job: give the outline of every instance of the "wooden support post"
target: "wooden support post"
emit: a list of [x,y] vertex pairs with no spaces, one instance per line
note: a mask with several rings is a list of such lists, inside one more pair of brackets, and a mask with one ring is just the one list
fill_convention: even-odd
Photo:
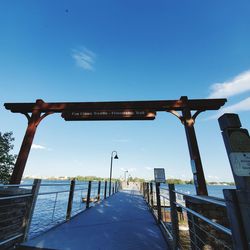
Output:
[[[194,125],[194,120],[192,116],[191,112],[189,108],[186,108],[182,110],[182,114],[184,121],[183,121],[185,129],[186,135],[189,151],[190,156],[193,175],[194,181],[195,186],[197,195],[208,195],[203,169],[201,159],[198,145],[195,132]],[[188,103],[188,98],[186,97],[182,97],[181,100],[187,103]]]
[[154,183],[150,182],[150,195],[151,205],[152,209],[154,205],[153,194],[153,184]]
[[160,191],[160,183],[156,182],[156,191],[157,207],[158,218],[158,222],[159,224],[162,218],[161,209]]
[[107,181],[105,181],[104,192],[104,199],[106,199],[107,193]]
[[114,193],[114,184],[113,182],[112,189],[112,196]]
[[87,199],[86,204],[86,208],[89,208],[90,203],[91,189],[91,181],[89,181],[88,186]]
[[249,249],[247,244],[247,240],[245,236],[244,228],[243,223],[243,219],[241,215],[240,208],[238,202],[236,191],[237,190],[229,189],[224,189],[223,191],[226,205],[228,218],[229,220],[232,233],[232,238],[234,249],[240,250]]
[[32,195],[32,197],[28,212],[26,216],[26,224],[24,234],[24,240],[25,242],[28,238],[28,235],[32,219],[35,207],[35,206],[41,183],[41,180],[39,179],[35,179],[33,183],[33,186],[31,191]]
[[100,197],[101,185],[101,181],[99,181],[98,184],[98,190],[97,197],[97,201],[100,201]]
[[224,114],[218,119],[222,134],[223,139],[230,163],[235,183],[237,189],[248,191],[250,191],[250,174],[249,176],[239,175],[235,172],[234,166],[232,164],[230,157],[231,157],[236,153],[250,153],[250,138],[247,129],[245,129],[241,128],[241,123],[238,115],[236,114]]
[[[223,193],[228,196],[224,198],[235,202],[234,206],[239,208],[240,214],[231,215],[232,211],[228,213],[229,220],[233,220],[234,217],[238,218],[242,218],[242,222],[243,226],[242,229],[241,236],[246,238],[248,248],[243,249],[250,249],[250,208],[250,166],[249,168],[250,160],[250,137],[247,129],[241,128],[241,123],[239,118],[237,114],[224,114],[218,119],[224,142],[230,163],[236,187],[235,194],[227,191]],[[237,232],[237,224],[233,224],[232,227],[236,227],[231,231],[236,232],[234,239],[236,239],[239,237]],[[237,209],[232,207],[232,201],[231,206],[237,214]],[[244,239],[243,241],[243,247],[244,245]],[[230,202],[228,204],[230,207]]]
[[75,185],[75,179],[73,179],[72,181],[71,179],[70,188],[68,200],[67,211],[66,217],[66,220],[70,220],[71,216],[72,207],[74,195]]
[[176,203],[176,196],[174,192],[175,191],[175,187],[174,184],[168,184],[169,188],[169,192],[170,206],[172,228],[173,242],[173,248],[174,250],[178,250],[179,248],[179,227],[178,216],[175,201]]
[[149,183],[147,183],[147,199],[148,205],[150,205],[150,201],[149,190]]
[[19,153],[13,171],[10,181],[10,184],[20,184],[23,174],[26,164],[29,154],[32,144],[35,134],[40,118],[40,113],[38,110],[34,110],[36,111],[33,111],[32,115],[29,119],[28,124]]

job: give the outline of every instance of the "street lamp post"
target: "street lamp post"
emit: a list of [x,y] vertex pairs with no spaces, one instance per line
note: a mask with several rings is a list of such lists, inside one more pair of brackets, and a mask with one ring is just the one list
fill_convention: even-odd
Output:
[[[109,197],[111,194],[111,185],[112,171],[113,158],[116,159],[118,159],[117,151],[112,151],[111,155],[111,159],[110,172],[109,188]],[[114,155],[115,152],[115,157]]]
[[126,183],[126,175],[128,172],[128,170],[125,170],[124,173],[124,180]]

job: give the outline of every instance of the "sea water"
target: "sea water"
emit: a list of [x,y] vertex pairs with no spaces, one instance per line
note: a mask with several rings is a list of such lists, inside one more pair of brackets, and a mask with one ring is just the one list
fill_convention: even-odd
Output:
[[[70,185],[70,181],[47,180],[42,180],[41,186],[39,192],[31,224],[30,230],[29,237],[32,238],[38,235],[52,227],[64,221],[66,216],[69,193]],[[88,182],[76,182],[77,186],[76,184],[74,195],[72,210],[72,216],[84,210],[87,204],[82,202],[82,198],[86,197],[87,195]],[[216,197],[223,198],[223,189],[232,189],[236,186],[220,185],[208,185],[208,195]],[[187,194],[194,195],[195,193],[195,189],[194,185],[188,184],[184,185],[175,185],[175,189],[180,192]],[[92,188],[91,197],[97,197],[97,182],[92,182]],[[34,180],[24,180],[22,184],[32,184]],[[101,190],[101,199],[104,195],[104,186],[102,181]],[[164,188],[168,188],[168,186],[164,184],[160,184]],[[109,190],[107,186],[107,195]],[[45,185],[49,184],[49,186]]]

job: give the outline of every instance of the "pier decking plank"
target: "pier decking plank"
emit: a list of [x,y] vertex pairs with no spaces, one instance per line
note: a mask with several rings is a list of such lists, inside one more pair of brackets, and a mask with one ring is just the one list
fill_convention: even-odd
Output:
[[39,248],[48,249],[66,249],[107,250],[118,250],[147,249],[154,250],[169,249],[164,239],[159,228],[154,219],[141,195],[136,190],[125,190],[118,193],[92,208],[78,215],[69,221],[23,244],[26,249],[35,249]]

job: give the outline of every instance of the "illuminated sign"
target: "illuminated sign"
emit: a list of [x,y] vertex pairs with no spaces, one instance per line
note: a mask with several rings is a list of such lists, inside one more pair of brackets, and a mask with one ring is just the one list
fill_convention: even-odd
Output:
[[114,120],[154,120],[156,115],[156,112],[150,111],[139,111],[123,110],[121,111],[70,111],[65,111],[62,113],[62,117],[67,121],[85,121]]

